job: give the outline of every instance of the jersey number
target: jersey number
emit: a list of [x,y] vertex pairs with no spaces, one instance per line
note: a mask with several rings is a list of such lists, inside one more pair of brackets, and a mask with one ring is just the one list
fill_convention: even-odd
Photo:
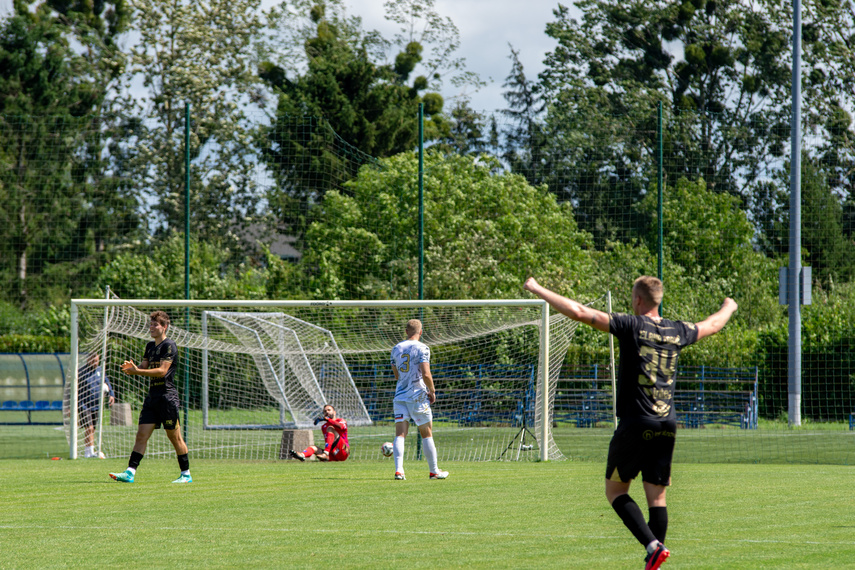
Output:
[[409,354],[403,354],[402,357],[402,365],[398,368],[401,372],[405,373],[409,371]]
[[641,357],[645,360],[644,369],[646,375],[639,376],[639,384],[644,385],[654,385],[658,375],[662,378],[667,386],[673,383],[675,373],[677,356],[675,351],[647,346],[642,346],[640,350]]

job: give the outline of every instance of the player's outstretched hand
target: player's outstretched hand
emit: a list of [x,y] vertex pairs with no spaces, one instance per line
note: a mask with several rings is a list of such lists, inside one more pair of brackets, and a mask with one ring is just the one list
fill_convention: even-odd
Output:
[[314,419],[314,425],[318,425],[318,424],[323,422],[326,420],[322,417],[318,417]]
[[533,277],[529,277],[525,282],[523,288],[524,290],[529,291],[535,291],[533,290],[540,285],[537,282]]

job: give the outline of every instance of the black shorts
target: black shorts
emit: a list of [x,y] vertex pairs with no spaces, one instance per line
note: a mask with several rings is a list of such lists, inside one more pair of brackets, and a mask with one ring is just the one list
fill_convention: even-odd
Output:
[[99,414],[99,408],[88,408],[85,410],[81,410],[79,414],[79,424],[84,427],[97,425]]
[[675,442],[677,424],[675,420],[641,420],[621,421],[615,431],[609,447],[606,475],[606,479],[628,483],[637,477],[640,471],[642,475],[642,481],[657,485],[670,486],[671,466]]
[[145,400],[139,418],[138,424],[155,424],[155,429],[159,429],[162,425],[165,430],[172,430],[178,427],[180,403],[178,395],[168,393],[160,395],[155,395],[149,394]]

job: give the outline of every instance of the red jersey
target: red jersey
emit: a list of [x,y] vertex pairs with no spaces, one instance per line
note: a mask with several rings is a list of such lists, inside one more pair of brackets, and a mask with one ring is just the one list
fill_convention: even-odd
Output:
[[338,418],[336,419],[327,419],[322,426],[322,431],[324,435],[325,445],[325,449],[330,461],[345,461],[349,455],[349,444],[347,436],[347,424],[344,419]]
[[346,420],[339,418],[334,419],[327,419],[321,428],[324,435],[325,441],[330,442],[330,435],[332,435],[332,439],[340,438],[345,445],[349,445],[348,438],[348,432]]

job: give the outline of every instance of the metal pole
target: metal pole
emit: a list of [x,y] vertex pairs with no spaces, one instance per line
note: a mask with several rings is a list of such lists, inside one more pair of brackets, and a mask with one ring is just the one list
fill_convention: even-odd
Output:
[[801,318],[800,310],[801,236],[801,111],[801,0],[794,0],[793,9],[793,50],[791,140],[791,166],[790,177],[791,185],[790,208],[788,288],[789,321],[788,356],[788,421],[790,426],[799,426],[801,422],[800,412],[801,400]]
[[418,291],[420,300],[424,300],[424,104],[419,102],[418,113],[418,214],[419,218],[418,223],[418,248],[419,264]]
[[540,363],[541,375],[540,382],[542,386],[541,409],[540,458],[543,461],[548,461],[549,436],[551,424],[551,418],[549,412],[549,378],[550,374],[549,345],[550,341],[549,328],[549,304],[544,302],[542,307],[541,324],[541,342],[539,359]]
[[71,382],[69,394],[69,459],[77,459],[77,436],[79,420],[78,400],[79,362],[79,350],[78,327],[79,310],[76,304],[72,301],[70,315],[71,321],[70,350]]
[[[109,313],[109,308],[105,306],[104,313],[104,334],[102,339],[102,343],[100,361],[100,371],[101,377],[98,392],[98,408],[99,412],[98,417],[98,434],[96,450],[99,454],[102,449],[103,421],[103,415],[104,389],[106,382],[107,341],[107,328]],[[110,290],[109,285],[106,288],[106,299],[110,299]]]
[[663,277],[663,143],[662,120],[662,102],[659,101],[657,107],[658,122],[657,123],[657,136],[658,140],[657,145],[658,158],[657,163],[657,176],[658,198],[657,207],[658,229],[658,269],[657,276],[661,281]]
[[[185,202],[184,215],[185,253],[185,300],[190,300],[190,244],[189,240],[190,226],[190,103],[185,103]],[[182,424],[183,437],[186,443],[188,437],[187,433],[188,427],[189,403],[189,377],[187,361],[187,354],[182,360],[182,372],[184,379],[184,411]],[[189,332],[189,306],[185,311],[185,330]]]
[[[613,422],[616,429],[618,425],[618,419],[616,415],[616,375],[614,351],[614,336],[610,333],[608,334],[609,340],[610,372],[612,389],[613,411]],[[610,289],[607,293],[607,310],[610,315],[612,312],[612,299],[611,292]]]
[[[419,261],[418,290],[419,300],[424,300],[424,175],[424,104],[420,102],[418,108],[418,224],[418,253]],[[420,433],[417,431],[416,456],[417,459],[421,459],[421,440]],[[420,307],[419,316],[423,320],[423,312]]]

